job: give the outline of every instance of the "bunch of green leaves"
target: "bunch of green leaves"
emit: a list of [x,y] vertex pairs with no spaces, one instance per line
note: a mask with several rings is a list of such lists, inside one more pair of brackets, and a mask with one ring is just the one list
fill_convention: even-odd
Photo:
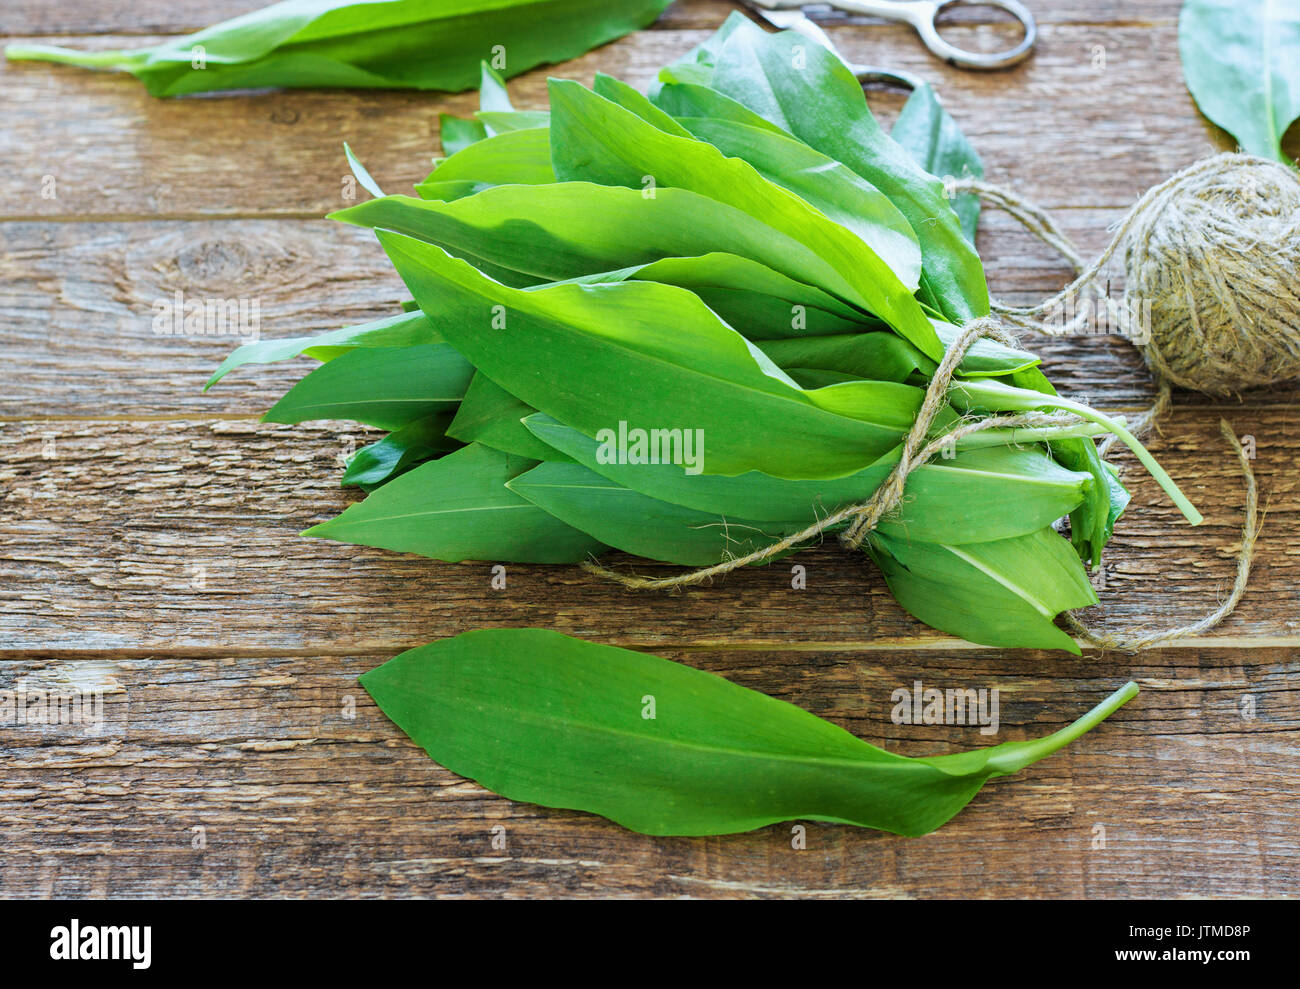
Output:
[[[455,130],[456,147],[409,196],[385,196],[363,171],[358,177],[378,197],[335,215],[373,230],[414,298],[401,314],[316,338],[257,342],[233,353],[213,380],[240,364],[306,354],[323,361],[268,412],[268,420],[351,419],[390,432],[354,457],[343,479],[369,490],[368,497],[307,534],[438,558],[570,564],[611,549],[694,568],[759,549],[873,493],[894,468],[938,364],[967,321],[990,312],[983,267],[938,179],[875,123],[856,80],[835,55],[735,17],[695,52],[665,68],[648,96],[604,75],[592,88],[553,79],[549,112],[515,111],[498,76],[484,70],[480,114]],[[1079,424],[973,434],[910,475],[905,501],[874,530],[865,548],[902,606],[929,625],[980,644],[1079,650],[1054,621],[1059,612],[1096,603],[1083,563],[1095,563],[1129,497],[1091,438],[1110,431],[1130,445],[1193,522],[1200,516],[1121,423],[1056,394],[1031,352],[984,339],[967,352],[933,430],[997,413],[1066,410],[1080,416]],[[671,462],[611,454],[610,436],[677,430]],[[928,164],[951,152],[954,127],[917,127],[913,151]],[[704,438],[699,463],[682,456],[687,436]],[[1068,515],[1073,549],[1052,527]]]
[[1180,53],[1187,84],[1202,112],[1214,123],[1231,134],[1245,152],[1289,164],[1294,163],[1282,149],[1282,140],[1288,128],[1300,115],[1300,0],[1188,0],[1181,11],[1179,26]]
[[487,59],[509,76],[539,65],[567,60],[649,24],[670,4],[668,0],[325,0],[288,0],[156,46],[126,51],[82,52],[42,45],[12,45],[5,50],[7,58],[51,61],[93,68],[126,71],[136,76],[153,96],[166,97],[211,91],[260,88],[402,88],[456,91],[470,88],[478,82],[480,61]]
[[1061,749],[1103,721],[1139,692],[1130,682],[1076,722],[1046,737],[942,756],[911,758],[884,751],[797,707],[704,672],[651,655],[596,644],[539,629],[479,630],[410,650],[362,676],[360,681],[384,712],[437,762],[513,800],[598,813],[634,831],[660,835],[709,835],[742,832],[794,818],[850,824],[911,836],[929,833],[957,814],[990,778],[1012,774]]

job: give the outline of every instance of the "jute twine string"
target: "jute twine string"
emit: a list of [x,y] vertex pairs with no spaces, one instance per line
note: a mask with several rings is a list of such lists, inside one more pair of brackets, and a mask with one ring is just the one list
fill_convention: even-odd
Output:
[[[902,502],[909,476],[956,440],[986,429],[1073,425],[1083,420],[1067,414],[1028,413],[967,420],[927,442],[936,415],[946,405],[954,374],[969,348],[982,337],[1013,343],[1001,326],[1002,319],[1016,327],[1054,335],[1081,334],[1091,313],[1085,308],[1063,323],[1044,319],[1086,290],[1106,299],[1097,279],[1119,250],[1125,247],[1128,272],[1127,296],[1153,302],[1150,339],[1134,334],[1129,303],[1117,309],[1121,329],[1142,351],[1159,387],[1155,403],[1129,426],[1136,436],[1148,432],[1171,405],[1171,383],[1217,394],[1291,377],[1300,372],[1300,286],[1294,275],[1300,255],[1300,179],[1289,169],[1265,159],[1231,153],[1202,161],[1146,192],[1121,221],[1109,245],[1091,265],[1045,211],[1011,191],[973,179],[957,180],[950,191],[973,193],[1016,218],[1028,231],[1066,257],[1079,276],[1062,291],[1031,308],[993,304],[993,315],[968,323],[936,370],[895,469],[866,501],[836,510],[799,531],[751,553],[672,577],[652,578],[618,572],[587,560],[585,570],[632,589],[681,589],[806,546],[833,528],[848,522],[839,539],[850,549],[859,549],[869,533]],[[1250,461],[1231,426],[1221,418],[1220,431],[1237,456],[1246,488],[1244,519],[1234,584],[1220,606],[1192,624],[1161,631],[1118,634],[1096,632],[1067,611],[1064,622],[1084,641],[1099,648],[1132,652],[1211,630],[1233,612],[1247,588],[1259,528],[1257,484]],[[1244,212],[1227,204],[1230,195],[1245,203]],[[1277,252],[1267,248],[1278,235],[1286,241]],[[1103,455],[1115,439],[1112,435],[1101,444]]]
[[817,539],[828,530],[848,522],[839,539],[850,549],[859,549],[870,531],[902,502],[908,477],[944,449],[964,437],[987,429],[1072,425],[1083,421],[1077,417],[1033,412],[962,421],[942,435],[927,442],[935,418],[946,405],[953,377],[966,352],[977,340],[985,337],[1008,343],[1012,342],[995,317],[987,317],[971,321],[946,353],[933,376],[919,412],[904,441],[899,462],[869,498],[860,503],[839,508],[801,530],[753,552],[731,558],[714,565],[669,577],[651,578],[614,571],[590,560],[581,564],[585,570],[632,589],[675,589],[703,582],[743,567],[764,562]]
[[[1085,265],[1077,248],[1044,210],[1010,190],[968,178],[952,183],[952,193],[968,192],[1009,213],[1032,234],[1061,253],[1077,272],[1074,282],[1032,308],[993,304],[992,311],[1019,328],[1052,335],[1081,335],[1091,314],[1085,307],[1063,324],[1044,320],[1088,289],[1105,299],[1099,277],[1122,247],[1126,257],[1125,304],[1116,308],[1121,330],[1140,348],[1157,383],[1157,400],[1128,427],[1139,438],[1151,430],[1170,406],[1172,384],[1221,395],[1300,374],[1300,303],[1295,274],[1300,255],[1300,181],[1293,170],[1266,159],[1230,152],[1205,159],[1147,191],[1127,213],[1098,259]],[[1073,633],[1098,648],[1132,652],[1211,630],[1232,613],[1247,589],[1259,531],[1258,486],[1250,460],[1229,422],[1219,419],[1220,433],[1236,455],[1245,485],[1244,517],[1235,576],[1230,592],[1217,608],[1193,623],[1169,630],[1123,634],[1096,632],[1067,611],[1062,617]],[[1135,332],[1132,300],[1151,303],[1151,325]],[[1110,436],[1099,445],[1103,456],[1117,438]]]
[[[1085,307],[1063,324],[1050,324],[1043,317],[1066,307],[1081,291],[1092,287],[1103,298],[1097,278],[1122,248],[1126,265],[1125,304],[1115,311],[1122,328],[1139,348],[1159,380],[1213,395],[1223,396],[1300,376],[1300,209],[1300,174],[1279,162],[1239,153],[1226,153],[1204,159],[1148,190],[1122,220],[1109,244],[1096,260],[1085,266],[1077,248],[1044,211],[1011,191],[968,178],[952,184],[952,192],[971,192],[1011,214],[1033,234],[1068,258],[1078,274],[1075,282],[1033,307],[996,306],[994,311],[1016,326],[1056,335],[1077,335],[1091,315]],[[1150,314],[1149,335],[1132,326],[1133,313],[1139,307]]]

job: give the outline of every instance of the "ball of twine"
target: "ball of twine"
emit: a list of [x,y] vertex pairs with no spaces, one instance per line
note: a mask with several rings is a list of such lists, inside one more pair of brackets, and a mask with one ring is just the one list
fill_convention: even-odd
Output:
[[1033,307],[994,306],[997,313],[1022,328],[1064,336],[1083,332],[1091,311],[1081,309],[1071,321],[1055,319],[1057,313],[1076,307],[1079,295],[1090,289],[1104,296],[1096,284],[1110,260],[1123,249],[1127,276],[1123,304],[1118,310],[1122,329],[1139,348],[1159,380],[1220,397],[1300,376],[1300,174],[1278,162],[1246,154],[1226,153],[1204,159],[1149,190],[1130,210],[1104,252],[1087,266],[1073,243],[1041,208],[1010,191],[972,179],[957,181],[955,191],[971,191],[1012,214],[1031,232],[1069,258],[1079,276],[1061,292]]
[[[1126,243],[1126,296],[1140,307],[1149,304],[1149,339],[1135,338],[1152,369],[1179,386],[1220,396],[1300,376],[1300,179],[1295,170],[1266,159],[1230,154],[1210,159],[1211,166],[1181,172],[1155,205],[1137,214]],[[1147,312],[1129,305],[1128,312]]]

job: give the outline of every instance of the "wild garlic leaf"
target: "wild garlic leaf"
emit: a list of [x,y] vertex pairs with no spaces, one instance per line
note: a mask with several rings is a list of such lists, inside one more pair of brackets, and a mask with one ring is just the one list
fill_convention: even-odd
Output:
[[807,525],[807,521],[761,521],[712,515],[658,500],[625,487],[577,463],[546,462],[509,481],[507,487],[555,517],[613,547],[644,558],[689,566],[706,566],[765,547],[785,535],[799,531]]
[[[1090,474],[1062,469],[1038,447],[998,447],[979,450],[959,450],[952,459],[938,458],[911,474],[902,508],[881,522],[879,531],[900,538],[950,543],[982,542],[1033,533],[1074,510],[1093,485]],[[621,462],[593,438],[540,413],[524,420],[524,425],[551,446],[561,450],[587,468],[654,499],[680,505],[711,516],[758,519],[791,519],[807,524],[843,506],[865,501],[896,465],[900,452],[893,450],[868,467],[849,476],[821,481],[782,480],[755,471],[732,477],[688,474],[681,465]]]
[[574,563],[605,549],[597,540],[567,525],[510,491],[505,483],[537,463],[473,443],[437,460],[425,463],[383,485],[333,519],[306,530],[303,535],[411,553],[449,562],[460,562],[467,559],[525,563]]
[[550,447],[523,426],[522,419],[537,411],[502,388],[481,372],[476,372],[448,432],[450,436],[465,443],[476,442],[510,454],[540,461],[549,460],[565,461],[569,459],[566,455]]
[[[520,400],[592,435],[625,421],[633,428],[703,428],[707,442],[704,471],[729,475],[755,469],[787,477],[825,477],[843,473],[893,447],[909,427],[924,395],[920,389],[889,383],[855,383],[806,393],[687,290],[651,282],[626,282],[597,286],[561,285],[524,291],[503,286],[437,247],[382,230],[377,234],[392,262],[425,311],[441,313],[445,334],[481,371]],[[826,411],[829,404],[861,418]]]
[[751,341],[855,333],[870,329],[890,332],[886,324],[856,310],[819,289],[797,281],[758,262],[732,254],[715,252],[694,257],[668,257],[645,264],[567,279],[577,284],[606,284],[633,279],[658,282],[690,289],[717,315]]
[[[498,185],[541,185],[556,182],[550,159],[549,133],[545,127],[508,131],[473,142],[438,164],[425,181],[414,187],[421,198],[449,201]],[[435,194],[454,185],[461,190],[454,196]]]
[[[1076,722],[1048,736],[944,756],[908,758],[882,750],[793,705],[731,683],[715,675],[651,655],[587,642],[541,629],[496,629],[470,632],[405,652],[359,679],[381,710],[436,762],[510,799],[595,813],[637,832],[665,835],[705,835],[743,832],[795,818],[850,824],[911,836],[932,832],[959,812],[989,778],[1012,774],[1061,749],[1103,721],[1139,692],[1129,682]],[[655,717],[643,716],[651,702]]]
[[1203,517],[1164,469],[1122,423],[1078,402],[1033,389],[1019,388],[995,379],[967,379],[955,383],[949,395],[950,403],[964,411],[981,413],[1022,412],[1045,410],[1066,412],[1104,426],[1128,447],[1193,526],[1202,524]]
[[919,285],[921,258],[918,240],[904,216],[887,197],[846,166],[830,159],[790,136],[725,119],[694,117],[678,119],[695,137],[708,142],[728,156],[745,160],[770,182],[789,191],[861,239],[879,258],[886,259],[899,280],[911,288]]
[[272,363],[305,356],[324,361],[357,347],[394,347],[440,343],[443,339],[422,311],[416,310],[314,336],[262,340],[243,345],[231,353],[217,369],[204,387],[205,392],[237,367],[252,363]]
[[480,112],[510,113],[515,109],[509,96],[503,76],[491,67],[486,60],[480,63],[480,79],[479,94]]
[[505,55],[504,74],[516,75],[541,64],[564,61],[651,23],[670,4],[668,0],[325,0],[287,0],[150,48],[111,52],[82,52],[42,45],[10,45],[5,52],[10,59],[34,59],[131,72],[157,97],[223,90],[262,88],[403,88],[457,91],[480,85],[482,59]]
[[666,82],[661,78],[651,88],[649,97],[653,103],[675,118],[713,118],[727,120],[792,138],[789,132],[750,109],[742,103],[709,86],[679,82]]
[[[910,154],[883,132],[869,111],[860,83],[836,56],[795,32],[767,33],[737,12],[709,43],[709,50],[693,53],[689,61],[668,67],[660,74],[663,81],[704,83],[741,103],[820,152],[850,167],[890,198],[909,221],[920,242],[923,259],[922,290],[948,320],[960,325],[989,312],[988,292],[982,265],[950,207],[941,182],[923,171]],[[682,64],[695,67],[682,73]]]
[[295,423],[314,420],[335,419],[352,420],[385,429],[395,430],[417,419],[452,409],[463,399],[474,369],[455,349],[445,343],[410,347],[360,348],[345,353],[310,372],[264,415],[264,422]]
[[1186,0],[1179,19],[1180,54],[1188,87],[1204,115],[1236,138],[1243,151],[1291,165],[1293,161],[1281,149],[1283,135],[1300,113],[1300,0]]
[[[982,178],[984,174],[983,164],[978,154],[952,117],[942,105],[933,87],[923,83],[908,97],[890,133],[891,138],[902,146],[928,173],[941,179]],[[951,200],[951,206],[959,219],[964,236],[973,245],[975,241],[980,210],[979,197],[965,192]]]
[[1077,654],[1082,652],[1072,638],[1052,623],[1059,612],[1095,605],[1098,600],[1077,556],[1053,529],[1045,528],[1030,534],[990,542],[947,545],[897,538],[877,531],[869,536],[867,551],[884,575],[891,592],[904,609],[930,626],[978,644],[1026,648],[1061,649]]
[[369,491],[425,462],[460,448],[463,444],[449,437],[446,431],[452,420],[452,413],[446,412],[416,420],[392,432],[382,439],[358,450],[348,462],[340,483],[344,486],[355,485]]
[[685,189],[659,188],[651,199],[628,187],[599,185],[584,181],[541,185],[502,185],[453,202],[426,201],[397,195],[369,201],[331,214],[331,218],[362,226],[392,230],[439,246],[456,256],[465,258],[498,280],[520,287],[660,261],[722,252],[746,258],[784,276],[772,281],[782,287],[792,278],[845,302],[835,286],[843,281],[812,249],[739,210]]
[[[444,113],[439,115],[440,123],[440,141],[444,156],[451,156],[471,145],[497,133],[487,122],[480,119],[469,120]],[[480,111],[489,110],[499,111],[508,114],[514,111],[506,92],[504,81],[500,75],[490,68],[487,62],[482,62],[480,68]]]
[[908,239],[897,233],[890,243],[896,246],[878,253],[843,226],[767,179],[745,161],[728,157],[710,143],[668,135],[634,114],[572,81],[550,80],[552,161],[558,179],[632,188],[645,194],[647,181],[654,182],[653,194],[658,197],[660,188],[689,190],[761,221],[814,254],[820,279],[812,282],[888,322],[894,329],[936,360],[942,357],[942,348],[912,292],[917,288]]
[[486,124],[476,119],[470,120],[443,113],[439,115],[440,125],[439,134],[440,142],[444,156],[455,156],[467,148],[484,140],[489,136]]
[[673,136],[690,139],[692,134],[635,88],[607,74],[597,72],[593,81],[592,92],[635,114],[643,120],[660,130]]
[[767,179],[795,194],[862,238],[877,254],[894,260],[906,257],[906,275],[894,269],[907,284],[918,284],[921,263],[919,242],[907,219],[884,194],[848,167],[816,151],[731,98],[707,87],[684,85],[659,86],[655,97],[656,105],[665,108],[679,124],[699,139],[710,142],[725,154],[747,161]]
[[354,154],[350,146],[345,141],[343,145],[346,159],[352,172],[358,183],[373,196],[382,198],[385,194],[370,174]]

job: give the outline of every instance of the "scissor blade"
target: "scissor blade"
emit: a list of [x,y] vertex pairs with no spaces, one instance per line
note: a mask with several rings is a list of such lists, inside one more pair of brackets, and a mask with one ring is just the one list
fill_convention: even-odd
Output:
[[794,30],[833,52],[836,50],[829,36],[817,25],[806,16],[801,9],[770,9],[756,4],[751,7],[769,23],[780,30]]

